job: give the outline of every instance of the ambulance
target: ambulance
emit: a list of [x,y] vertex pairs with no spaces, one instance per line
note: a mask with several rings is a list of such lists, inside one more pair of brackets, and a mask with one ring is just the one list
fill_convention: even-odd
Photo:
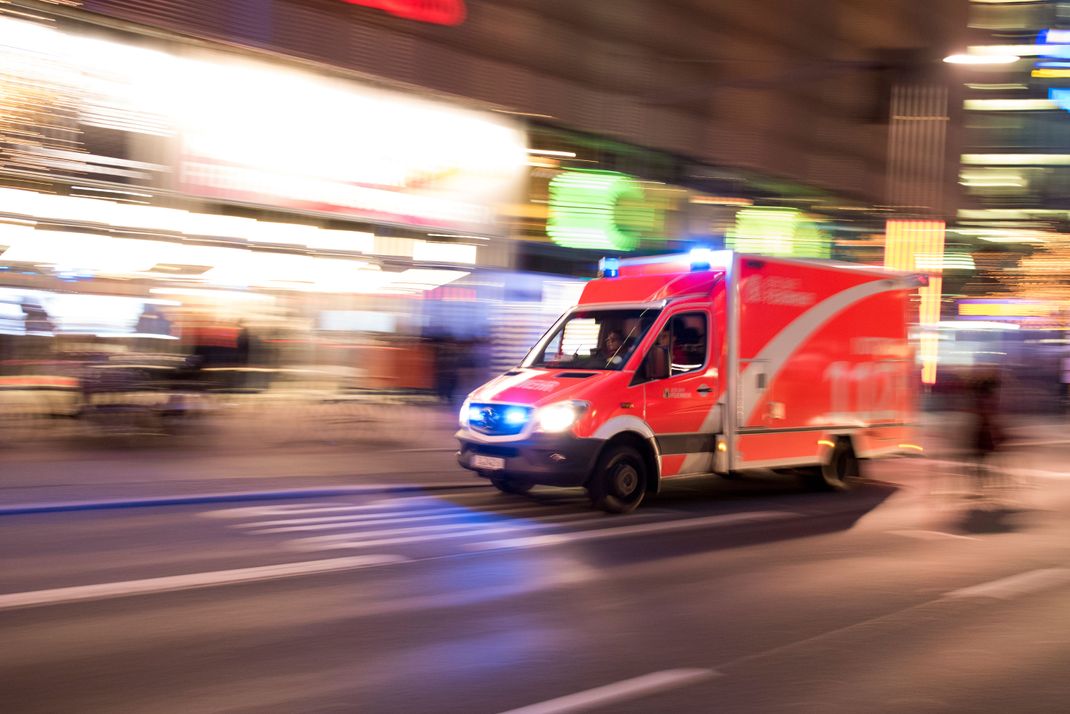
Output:
[[723,251],[695,251],[688,255],[601,261],[600,277],[586,284],[579,300],[534,346],[520,365],[470,393],[460,412],[458,462],[506,493],[524,493],[536,484],[586,488],[594,506],[610,512],[629,513],[668,479],[687,476],[731,476],[751,470],[773,469],[795,471],[820,489],[845,489],[860,476],[860,461],[910,452],[918,376],[908,335],[919,278],[864,265],[778,258]]

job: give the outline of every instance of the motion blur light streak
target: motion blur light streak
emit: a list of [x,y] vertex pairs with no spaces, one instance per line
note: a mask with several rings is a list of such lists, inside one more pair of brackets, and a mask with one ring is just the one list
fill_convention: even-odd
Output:
[[973,111],[1035,111],[1050,110],[1059,108],[1059,104],[1053,100],[1045,99],[965,99],[963,108]]
[[467,12],[464,0],[341,0],[345,3],[376,9],[405,19],[432,24],[455,26],[461,24],[464,20]]
[[1021,58],[1014,54],[955,54],[947,56],[943,59],[944,63],[967,65],[991,65],[1010,64],[1017,61]]
[[339,252],[374,253],[374,234],[368,232],[318,228],[312,225],[263,221],[241,217],[190,212],[184,210],[154,206],[124,204],[101,199],[73,197],[0,187],[0,214],[30,217],[39,221],[62,221],[80,224],[99,224],[125,229],[150,231],[164,235],[222,238],[248,242],[298,246]]
[[978,165],[1070,165],[1070,154],[1058,154],[1054,153],[1046,154],[1040,153],[1032,154],[1010,153],[973,153],[962,155],[962,164]]
[[473,245],[416,241],[413,246],[413,260],[417,262],[450,263],[474,265],[477,259],[477,247]]

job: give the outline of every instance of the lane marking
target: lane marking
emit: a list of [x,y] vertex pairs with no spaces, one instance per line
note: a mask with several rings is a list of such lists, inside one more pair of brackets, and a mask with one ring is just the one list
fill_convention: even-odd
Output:
[[924,540],[935,540],[943,538],[970,540],[980,540],[980,538],[976,537],[931,530],[916,529],[914,530],[897,530],[889,531],[889,533],[902,536]]
[[[461,529],[465,524],[451,525],[453,532],[426,533],[435,526],[417,526],[395,530],[397,537],[376,538],[368,540],[369,533],[353,532],[332,535],[303,538],[290,541],[287,546],[297,550],[308,551],[339,549],[352,549],[466,537],[479,537],[492,534],[513,533],[517,531],[544,528],[547,521],[584,521],[592,524],[599,520],[611,518],[606,514],[590,513],[548,518],[540,522],[525,522],[499,526]],[[579,531],[571,533],[575,535],[585,531]],[[404,535],[411,532],[418,535]]]
[[[249,533],[263,534],[309,532],[348,529],[354,531],[362,527],[424,522],[422,525],[407,527],[402,531],[418,532],[422,530],[431,530],[467,527],[477,529],[510,521],[521,523],[536,522],[552,522],[560,520],[591,518],[591,514],[537,515],[522,515],[514,513],[497,517],[477,520],[470,514],[460,514],[395,518],[372,521],[341,521],[330,523],[262,528],[260,524],[248,524],[244,527]],[[426,521],[452,521],[452,523],[429,525]]]
[[683,668],[656,672],[515,709],[510,710],[503,714],[559,714],[603,706],[693,684],[720,676],[714,669]]
[[[470,534],[477,535],[500,526],[516,528],[527,528],[536,527],[542,523],[567,522],[572,521],[602,519],[602,515],[589,513],[577,513],[543,517],[539,519],[518,519],[514,522],[509,519],[483,519],[433,525],[424,524],[376,530],[350,530],[349,533],[315,537],[327,542],[357,536],[371,538],[419,533],[435,533],[439,535],[453,531],[464,531]],[[259,530],[252,532],[260,534],[299,531],[310,531],[349,528],[349,524],[326,524]],[[369,525],[391,525],[381,523]]]
[[69,603],[203,588],[352,570],[410,562],[409,558],[393,555],[366,555],[289,563],[218,571],[213,571],[126,581],[58,588],[17,593],[0,594],[0,610]]
[[393,508],[406,503],[417,505],[411,510],[423,510],[430,507],[421,505],[426,500],[422,498],[413,498],[409,499],[388,499],[362,505],[346,505],[342,506],[327,504],[283,504],[267,506],[254,506],[202,512],[200,516],[210,518],[250,518],[279,516],[279,517],[305,514],[380,511]]
[[492,511],[473,510],[464,508],[454,509],[444,509],[440,512],[425,515],[427,509],[421,509],[413,512],[405,511],[386,513],[343,515],[257,521],[235,524],[237,528],[248,529],[271,528],[269,527],[298,529],[303,526],[337,523],[364,524],[413,522],[441,519],[468,518],[475,516],[514,516],[525,513],[542,513],[548,515],[554,515],[553,511],[543,506],[533,504],[528,506],[497,509]]
[[[197,514],[202,517],[213,518],[232,518],[283,517],[307,514],[317,514],[380,511],[401,506],[405,510],[431,510],[437,507],[459,506],[457,502],[472,501],[484,501],[488,507],[511,507],[506,504],[495,504],[493,495],[482,491],[478,493],[451,494],[448,498],[423,495],[383,499],[360,505],[339,505],[328,502],[296,503],[241,507],[208,511]],[[579,503],[586,499],[577,498],[570,502]],[[554,505],[567,503],[558,500]]]
[[1064,568],[1045,568],[1021,573],[1004,578],[956,590],[945,594],[945,598],[960,598],[983,597],[1008,600],[1023,595],[1054,587],[1070,581],[1070,569]]
[[467,547],[473,550],[484,550],[546,547],[581,541],[613,538],[625,536],[665,532],[690,529],[713,525],[727,525],[748,523],[767,522],[798,517],[799,513],[776,511],[761,511],[741,514],[730,514],[627,526],[569,533],[540,535],[473,544]]

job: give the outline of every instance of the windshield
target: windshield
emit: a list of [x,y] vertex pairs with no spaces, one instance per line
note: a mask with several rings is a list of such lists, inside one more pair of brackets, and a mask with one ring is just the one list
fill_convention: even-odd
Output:
[[610,309],[606,310],[582,310],[574,312],[550,334],[543,347],[526,361],[525,366],[530,367],[606,370],[620,370],[659,315],[660,309]]

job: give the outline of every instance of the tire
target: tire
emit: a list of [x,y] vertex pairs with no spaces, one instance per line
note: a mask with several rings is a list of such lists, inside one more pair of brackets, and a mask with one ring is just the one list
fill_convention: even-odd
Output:
[[814,469],[806,475],[807,479],[815,489],[827,491],[843,491],[850,490],[855,485],[860,477],[860,470],[859,463],[849,439],[838,439],[827,464]]
[[609,446],[600,458],[587,486],[593,506],[610,513],[629,513],[635,510],[642,501],[646,493],[648,482],[647,466],[642,456],[635,448],[625,445]]
[[514,480],[503,477],[491,477],[490,480],[493,486],[503,493],[515,495],[521,495],[527,493],[533,488],[533,484],[527,482]]

